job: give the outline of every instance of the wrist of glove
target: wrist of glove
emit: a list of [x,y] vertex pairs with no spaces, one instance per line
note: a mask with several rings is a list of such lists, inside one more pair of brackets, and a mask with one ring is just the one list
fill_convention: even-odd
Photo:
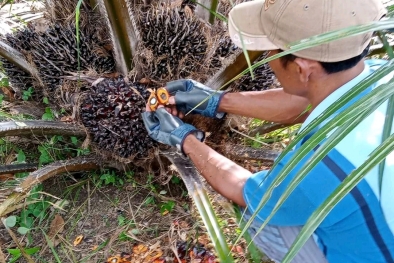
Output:
[[177,117],[172,115],[165,110],[165,108],[160,108],[154,112],[146,112],[142,113],[142,117],[145,127],[148,132],[149,136],[153,139],[164,144],[177,147],[184,155],[186,155],[183,150],[183,144],[185,139],[188,135],[193,134],[198,140],[203,141],[205,137],[205,133],[199,130],[192,125],[183,123],[183,121]]
[[221,119],[225,116],[225,112],[218,112],[218,108],[221,100],[226,92],[222,91],[217,91],[210,88],[198,82],[191,80],[177,80],[166,83],[166,89],[169,91],[170,95],[175,96],[175,100],[177,109],[182,112],[185,113],[191,112],[195,114],[198,114],[209,117],[213,117]]

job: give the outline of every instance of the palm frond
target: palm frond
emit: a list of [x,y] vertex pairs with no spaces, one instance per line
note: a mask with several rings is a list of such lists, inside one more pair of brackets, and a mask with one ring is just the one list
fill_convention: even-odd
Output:
[[173,164],[176,168],[184,183],[190,195],[193,199],[210,237],[215,247],[218,256],[221,262],[231,263],[235,261],[230,254],[230,250],[225,237],[222,231],[211,203],[204,187],[203,188],[204,183],[201,181],[200,176],[190,161],[183,158],[174,150],[170,150],[163,153]]
[[289,251],[285,256],[282,262],[285,263],[289,263],[313,233],[328,214],[335,206],[337,204],[364,178],[367,173],[386,158],[390,154],[394,151],[394,135],[391,135],[378,147],[372,152],[367,160],[360,166],[348,175],[340,185],[334,191],[315,211],[308,220],[292,245]]

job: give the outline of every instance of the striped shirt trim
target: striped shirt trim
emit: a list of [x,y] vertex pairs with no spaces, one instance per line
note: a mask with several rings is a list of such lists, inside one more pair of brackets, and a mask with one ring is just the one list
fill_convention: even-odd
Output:
[[[350,193],[357,203],[358,203],[368,227],[370,233],[380,250],[387,263],[394,263],[394,259],[390,252],[379,231],[376,224],[375,220],[366,220],[366,218],[373,218],[373,214],[369,207],[363,204],[367,203],[364,197],[357,186],[352,189]],[[322,159],[323,162],[341,182],[347,177],[347,174],[343,171],[341,167],[338,166],[336,162],[334,162],[328,155]],[[346,159],[342,157],[342,161],[346,161]],[[338,152],[337,155],[341,156]]]

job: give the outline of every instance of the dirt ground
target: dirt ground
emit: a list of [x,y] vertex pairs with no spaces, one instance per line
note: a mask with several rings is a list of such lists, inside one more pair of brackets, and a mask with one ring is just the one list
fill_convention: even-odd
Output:
[[[165,185],[156,184],[149,176],[142,174],[137,174],[127,178],[120,176],[124,182],[123,186],[102,185],[98,186],[97,178],[91,175],[79,174],[74,174],[55,177],[45,182],[43,191],[45,198],[53,204],[46,211],[46,215],[41,222],[35,221],[30,244],[27,236],[22,236],[14,231],[21,245],[25,247],[40,247],[40,251],[33,256],[35,262],[78,262],[82,263],[99,262],[114,262],[112,257],[119,255],[126,257],[128,261],[117,261],[121,262],[178,262],[177,258],[182,262],[217,262],[212,244],[183,183],[175,178]],[[236,238],[236,233],[239,232],[231,204],[212,191],[210,196],[219,219],[222,229],[231,244]],[[248,262],[245,241],[243,240],[233,248],[233,255],[238,262]],[[16,248],[16,244],[4,229],[0,229],[0,239],[3,248]],[[163,210],[163,205],[174,204],[169,212]],[[17,262],[27,262],[22,256]],[[76,242],[80,235],[80,243]]]
[[[106,184],[106,179],[102,178],[103,170],[92,173],[76,173],[57,176],[44,182],[41,196],[50,204],[41,220],[36,217],[30,235],[23,236],[16,232],[16,228],[12,229],[17,237],[22,247],[27,248],[39,247],[39,251],[33,255],[34,263],[56,262],[61,263],[91,263],[95,262],[126,263],[150,262],[155,263],[185,262],[201,263],[218,262],[215,252],[204,225],[182,181],[175,172],[167,175],[168,179],[148,174],[146,170],[137,170],[131,173],[115,171],[111,174],[113,183]],[[228,244],[233,244],[240,232],[231,203],[206,186]],[[223,133],[213,133],[215,137],[209,136],[210,146],[220,149],[222,144],[240,141],[237,134]],[[246,243],[243,239],[232,248],[233,257],[240,263],[250,262]],[[5,253],[9,249],[16,249],[17,245],[6,230],[0,227],[0,243]],[[241,160],[237,163],[253,172],[269,168],[270,164],[252,160]],[[127,261],[112,261],[117,254]],[[205,121],[198,120],[194,123],[198,126],[207,125]],[[11,262],[12,256],[6,253],[7,262]],[[19,217],[24,208],[13,214]],[[22,257],[15,262],[28,262]]]

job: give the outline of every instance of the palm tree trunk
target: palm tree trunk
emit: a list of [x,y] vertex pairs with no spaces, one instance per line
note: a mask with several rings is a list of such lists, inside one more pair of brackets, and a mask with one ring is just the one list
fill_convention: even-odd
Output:
[[208,23],[213,24],[215,20],[215,14],[217,11],[218,4],[218,0],[201,0],[197,1],[196,13],[197,15],[198,16],[205,21],[210,22]]
[[136,26],[133,14],[129,14],[129,2],[125,0],[91,0],[99,5],[100,11],[104,16],[108,23],[113,41],[114,47],[115,59],[117,63],[117,71],[126,76],[133,67],[133,54],[137,53],[138,32]]

